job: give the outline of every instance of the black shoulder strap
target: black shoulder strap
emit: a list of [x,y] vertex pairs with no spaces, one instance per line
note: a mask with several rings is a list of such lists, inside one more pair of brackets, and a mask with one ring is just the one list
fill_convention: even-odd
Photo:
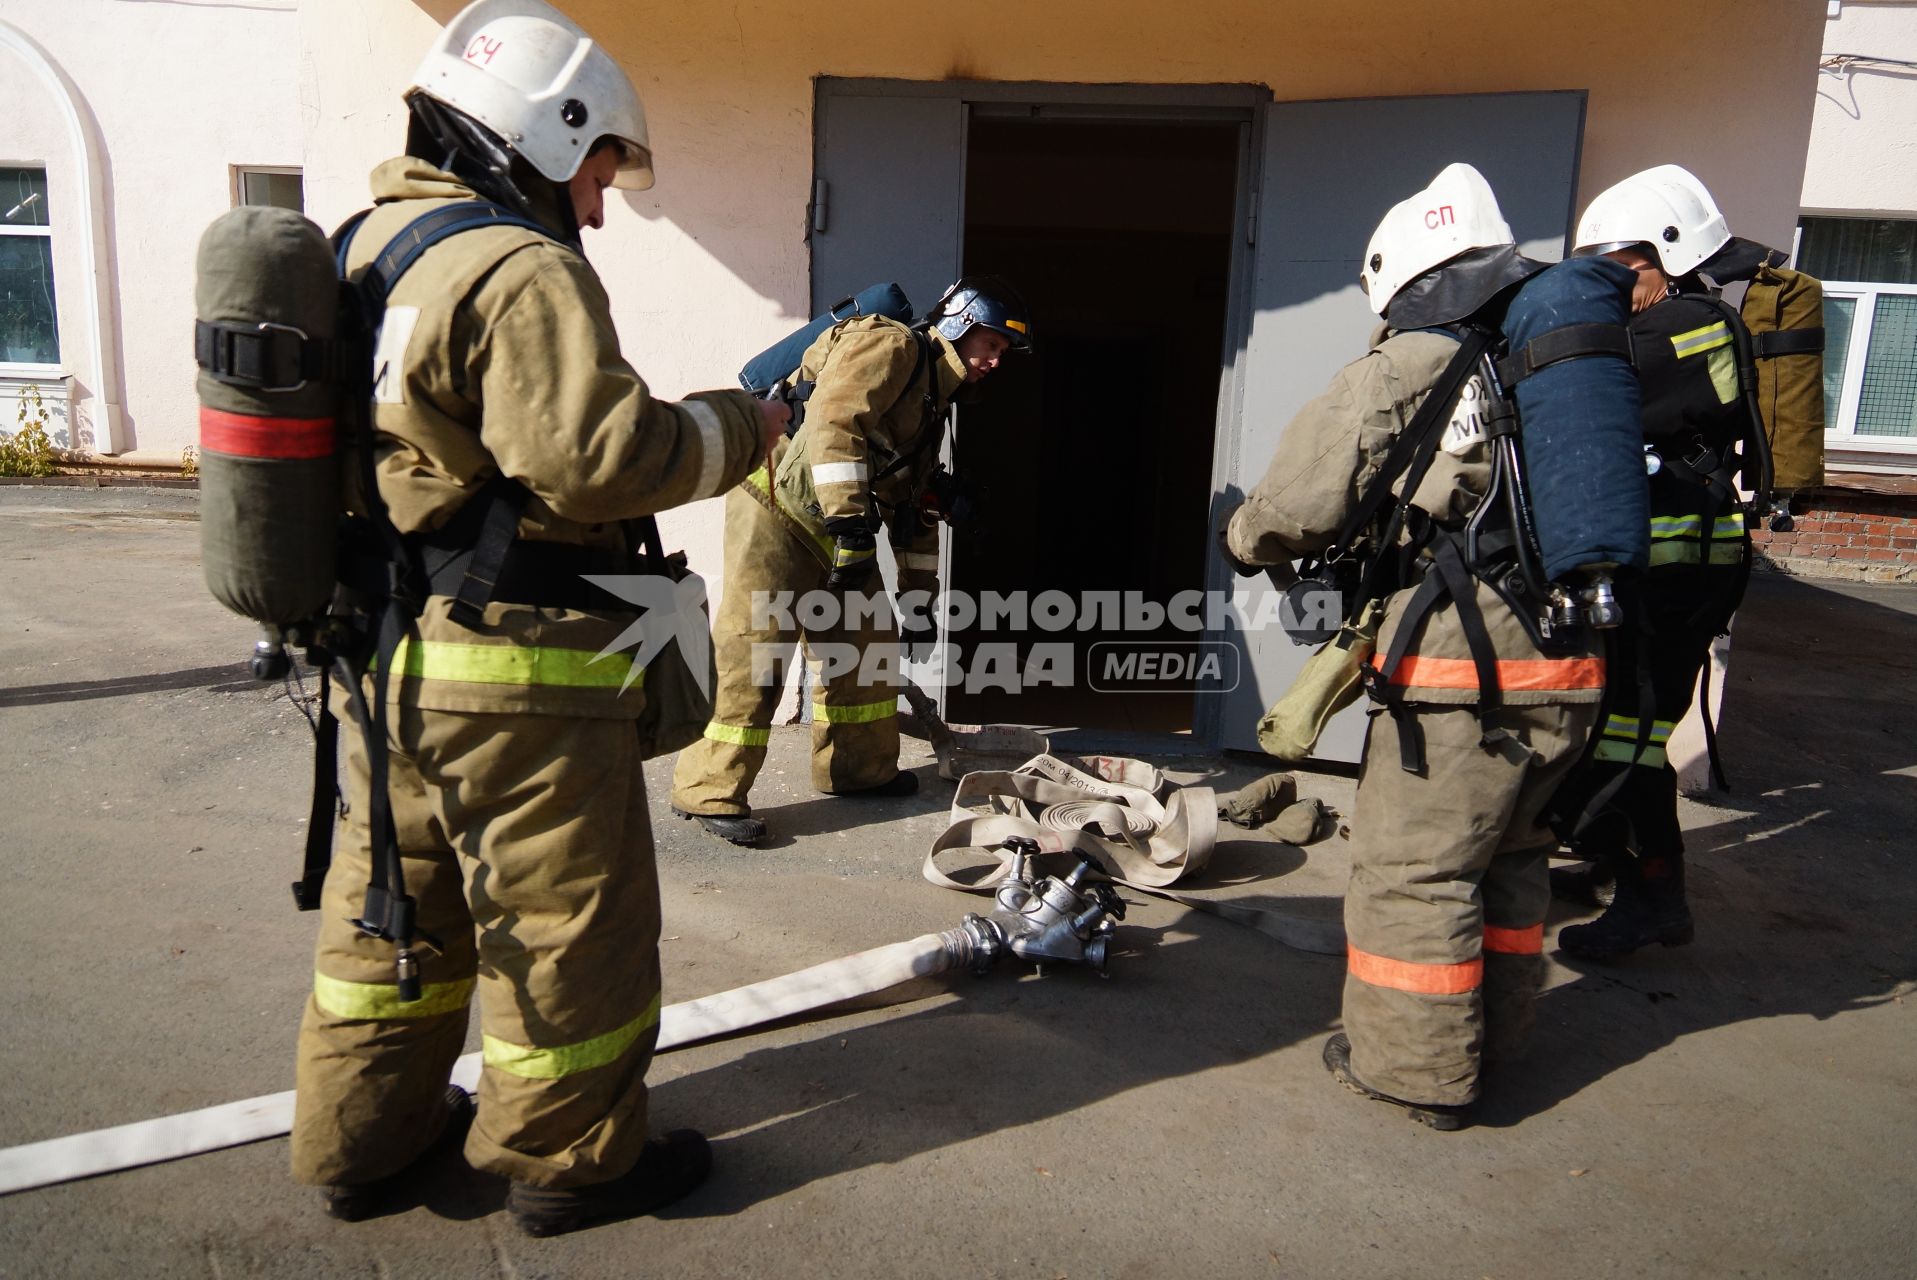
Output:
[[[912,450],[895,457],[871,482],[873,486],[904,468],[915,463],[942,436],[942,432],[934,429],[940,415],[937,393],[936,369],[930,371],[924,396],[926,421]],[[931,358],[931,342],[921,330],[911,329],[916,348],[916,357],[913,371],[901,400],[910,393],[921,375],[927,373]]]
[[[428,249],[454,234],[484,226],[512,226],[528,230],[548,239],[554,238],[549,230],[498,205],[484,201],[462,201],[427,212],[409,222],[396,233],[369,266],[359,282],[374,310],[382,309],[394,286]],[[347,230],[337,252],[342,271],[351,241],[359,228],[357,220]]]
[[[1494,335],[1488,330],[1471,328],[1459,339],[1459,349],[1448,362],[1408,424],[1393,443],[1372,482],[1334,536],[1331,548],[1332,553],[1347,551],[1374,520],[1390,497],[1393,485],[1415,462],[1419,454],[1435,447],[1460,392],[1480,359],[1493,343]],[[1388,553],[1389,546],[1383,546],[1380,553]]]
[[[454,235],[483,227],[516,226],[551,240],[551,231],[492,202],[473,200],[443,206],[412,219],[391,238],[356,281],[371,317],[382,312],[395,285],[428,249]],[[531,495],[522,484],[511,478],[496,474],[469,502],[485,504],[477,523],[473,554],[450,609],[453,620],[470,629],[477,626],[496,585],[517,532],[518,519]],[[357,232],[364,213],[344,226],[338,251],[342,272],[353,235]]]

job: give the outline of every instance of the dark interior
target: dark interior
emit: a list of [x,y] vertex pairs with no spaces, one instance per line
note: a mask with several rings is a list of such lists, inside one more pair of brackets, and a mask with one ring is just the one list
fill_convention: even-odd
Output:
[[[1158,602],[1204,586],[1213,448],[1223,349],[1238,159],[1238,127],[1232,123],[975,118],[970,127],[966,177],[965,272],[1001,275],[1023,294],[1034,316],[1038,358],[1010,358],[959,411],[954,468],[979,497],[980,517],[953,535],[952,587],[969,593],[1061,590],[1080,601],[1087,592],[1135,590]],[[967,656],[980,641],[1018,642],[1021,661],[1034,640],[1075,645],[1073,687],[948,692],[947,715],[961,722],[1005,722],[1158,733],[1191,731],[1194,701],[1191,692],[1101,692],[1089,687],[1093,644],[1150,640],[1150,633],[1083,631],[954,631]],[[1163,639],[1189,642],[1199,637],[1167,626]]]

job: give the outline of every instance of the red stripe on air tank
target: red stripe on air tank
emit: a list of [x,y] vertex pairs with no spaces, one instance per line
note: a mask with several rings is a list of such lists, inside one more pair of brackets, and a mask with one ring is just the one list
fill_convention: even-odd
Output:
[[281,418],[234,414],[203,407],[200,411],[201,447],[207,451],[242,457],[285,460],[326,458],[335,452],[334,418]]

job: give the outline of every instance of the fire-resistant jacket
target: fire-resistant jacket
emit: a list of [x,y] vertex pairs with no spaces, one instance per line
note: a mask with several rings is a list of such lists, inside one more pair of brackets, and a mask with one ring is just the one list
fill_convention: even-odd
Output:
[[[1327,391],[1305,406],[1288,425],[1266,474],[1230,520],[1226,537],[1233,556],[1250,565],[1280,564],[1325,550],[1361,499],[1391,447],[1459,346],[1449,335],[1424,331],[1391,332],[1380,328],[1368,354],[1338,372]],[[1494,591],[1478,582],[1477,603],[1497,657],[1502,700],[1510,704],[1596,702],[1602,695],[1605,669],[1595,646],[1568,657],[1547,655],[1538,648],[1520,620]],[[1490,479],[1491,460],[1481,415],[1473,407],[1482,385],[1475,376],[1469,381],[1412,503],[1447,528],[1459,528],[1475,508]],[[1479,680],[1454,603],[1447,599],[1432,611],[1391,681],[1405,701],[1459,705],[1479,702]],[[1388,652],[1414,585],[1389,597],[1377,645],[1378,654]]]
[[1752,554],[1744,515],[1734,492],[1716,491],[1680,474],[1679,464],[1705,449],[1726,465],[1737,465],[1734,452],[1751,428],[1730,325],[1719,311],[1694,295],[1682,293],[1660,301],[1633,316],[1630,326],[1642,390],[1643,422],[1647,444],[1665,464],[1648,478],[1651,519],[1649,589],[1681,609],[1704,587],[1696,566],[1740,566]]
[[[599,548],[622,560],[636,548],[626,521],[724,491],[744,478],[759,457],[763,437],[758,404],[743,391],[704,392],[677,403],[657,399],[621,354],[606,294],[593,268],[574,250],[525,228],[502,226],[462,231],[428,250],[394,287],[375,343],[373,415],[377,487],[396,527],[404,533],[438,530],[497,472],[520,481],[532,494],[517,528],[521,539]],[[629,648],[595,660],[634,621],[634,613],[491,603],[476,631],[451,620],[449,597],[433,595],[395,661],[395,700],[433,710],[636,717],[643,707],[643,680],[632,680]],[[347,272],[362,270],[414,217],[475,195],[458,180],[416,158],[385,161],[372,175],[376,205],[352,241]]]
[[899,561],[899,591],[936,590],[938,528],[919,519],[916,506],[938,462],[940,432],[951,396],[964,382],[966,369],[951,342],[935,332],[926,332],[923,360],[919,341],[906,326],[882,316],[847,319],[820,335],[805,352],[796,379],[815,381],[800,431],[774,451],[770,488],[763,472],[752,475],[748,489],[792,524],[829,566],[834,542],[824,529],[828,520],[863,517],[886,524]]

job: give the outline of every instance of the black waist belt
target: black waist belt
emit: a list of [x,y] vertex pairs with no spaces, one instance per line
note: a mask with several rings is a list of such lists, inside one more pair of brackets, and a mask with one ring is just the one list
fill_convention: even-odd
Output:
[[[609,549],[543,542],[514,541],[504,554],[492,583],[489,598],[494,602],[553,608],[636,613],[634,606],[584,579],[586,575],[609,575],[638,572],[639,564]],[[437,547],[429,540],[421,540],[421,559],[433,595],[458,596],[476,554],[472,546],[457,549]]]

